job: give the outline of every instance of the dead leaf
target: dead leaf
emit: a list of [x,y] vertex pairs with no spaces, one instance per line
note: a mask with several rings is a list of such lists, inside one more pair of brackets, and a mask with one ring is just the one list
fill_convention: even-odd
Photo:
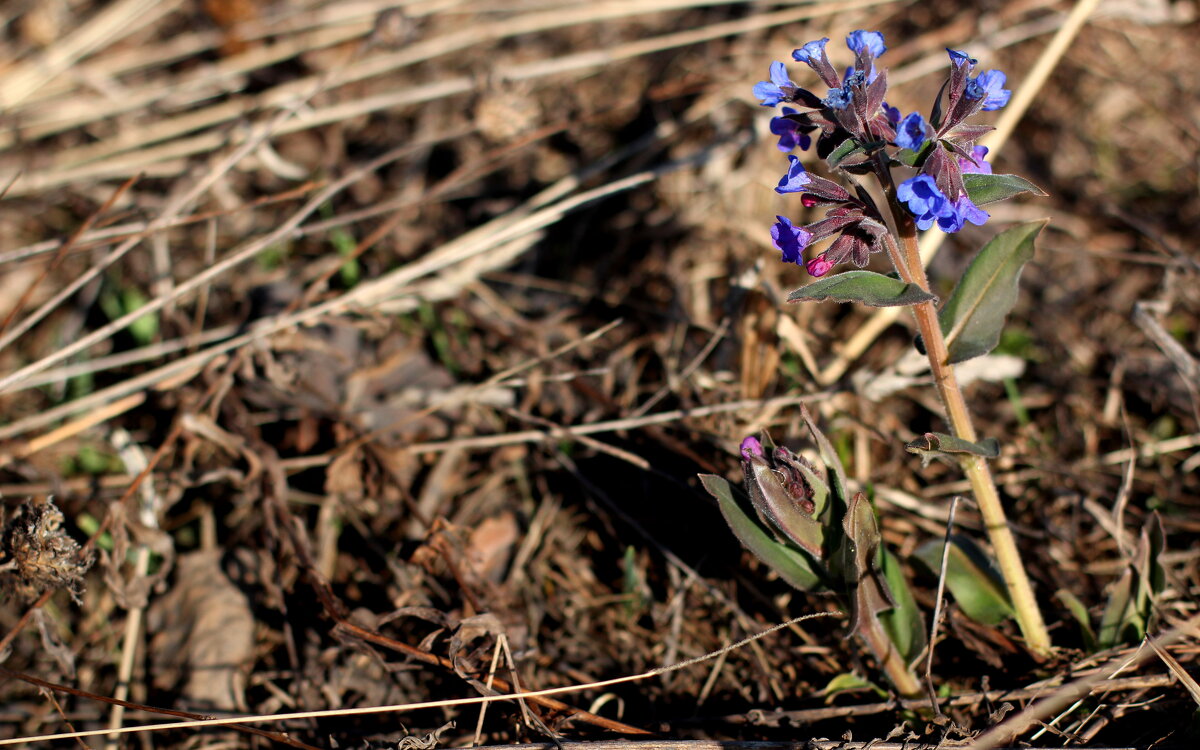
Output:
[[510,512],[505,512],[499,515],[483,520],[471,533],[468,541],[467,560],[477,580],[497,583],[502,579],[514,546],[519,537],[519,529],[514,515]]
[[155,602],[151,609],[148,626],[153,638],[151,645],[155,663],[155,675],[172,683],[179,670],[186,670],[188,678],[180,691],[190,703],[216,709],[244,711],[242,668],[251,662],[254,651],[254,621],[247,598],[228,578],[221,567],[222,550],[192,552],[179,558],[176,583],[168,594]]

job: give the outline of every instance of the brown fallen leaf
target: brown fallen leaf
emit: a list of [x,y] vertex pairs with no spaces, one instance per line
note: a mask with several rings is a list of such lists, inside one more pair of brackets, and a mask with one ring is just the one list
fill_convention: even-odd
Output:
[[155,602],[150,611],[148,622],[156,679],[162,688],[170,689],[183,670],[187,679],[179,690],[190,704],[216,709],[245,711],[243,691],[245,681],[242,668],[248,665],[253,656],[254,642],[254,621],[247,598],[227,577],[221,566],[222,550],[206,550],[181,556],[177,562],[177,578],[169,593]]

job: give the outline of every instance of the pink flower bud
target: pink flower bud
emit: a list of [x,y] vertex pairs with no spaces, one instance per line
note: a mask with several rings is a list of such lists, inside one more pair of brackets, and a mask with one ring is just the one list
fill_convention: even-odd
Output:
[[810,275],[814,277],[821,277],[830,271],[833,264],[827,261],[824,252],[807,262],[806,268]]

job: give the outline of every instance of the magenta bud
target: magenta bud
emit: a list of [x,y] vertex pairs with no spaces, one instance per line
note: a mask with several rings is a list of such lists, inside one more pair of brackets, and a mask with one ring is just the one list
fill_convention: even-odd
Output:
[[744,439],[741,444],[741,453],[744,459],[749,461],[756,457],[759,458],[764,458],[765,456],[762,446],[759,440],[753,436],[749,436]]
[[801,197],[801,202],[804,207],[808,208],[812,208],[820,203],[820,199],[812,194],[803,194]]
[[824,252],[809,261],[806,265],[807,271],[814,277],[820,277],[829,272],[833,265],[826,258]]

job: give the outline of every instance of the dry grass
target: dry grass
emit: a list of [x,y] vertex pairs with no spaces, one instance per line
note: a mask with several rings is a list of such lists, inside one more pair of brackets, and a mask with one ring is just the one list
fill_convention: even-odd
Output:
[[[1041,746],[1190,745],[1200,518],[1200,258],[1191,237],[1200,220],[1200,73],[1195,2],[1103,2],[1038,81],[1036,69],[1072,8],[1066,3],[742,2],[663,0],[557,3],[460,0],[253,3],[248,0],[14,1],[0,15],[0,186],[0,488],[11,518],[22,501],[53,496],[65,522],[41,525],[54,545],[91,537],[98,560],[77,603],[66,589],[10,591],[0,613],[8,656],[0,739],[82,730],[212,715],[295,714],[247,733],[211,728],[157,732],[158,746],[354,746],[404,737],[396,717],[370,709],[421,703],[401,718],[415,740],[444,726],[442,744],[604,739],[646,730],[673,739],[799,740],[814,737],[886,738],[904,720],[922,743],[977,735],[1005,743],[1015,723],[985,735],[1013,705],[1023,740]],[[894,105],[921,109],[942,82],[945,45],[965,48],[1035,95],[1003,143],[998,168],[1030,177],[1052,196],[995,207],[994,224],[1052,216],[1003,344],[1015,377],[970,385],[979,430],[1005,444],[995,469],[1061,655],[1050,664],[1029,659],[1010,624],[985,628],[950,606],[932,665],[949,723],[867,692],[824,701],[821,688],[844,671],[881,679],[832,616],[810,620],[654,678],[475,709],[481,692],[546,691],[635,675],[711,653],[799,614],[831,610],[830,601],[794,593],[743,553],[693,478],[698,470],[736,477],[739,438],[761,428],[795,445],[801,401],[820,412],[858,484],[873,490],[889,544],[902,555],[944,532],[949,498],[965,487],[951,467],[919,468],[901,445],[938,422],[936,402],[906,367],[911,323],[836,306],[781,306],[803,273],[777,262],[766,232],[774,214],[800,211],[771,190],[782,164],[748,88],[800,41],[874,27],[887,33]],[[1158,644],[1090,655],[1057,590],[1072,591],[1096,618],[1152,508],[1166,527],[1168,591],[1159,604]],[[931,264],[935,285],[947,289],[986,232],[966,231],[947,240]],[[918,577],[918,599],[932,611],[936,581]],[[964,503],[956,523],[978,531],[979,517]],[[96,698],[126,695],[123,717]]]

